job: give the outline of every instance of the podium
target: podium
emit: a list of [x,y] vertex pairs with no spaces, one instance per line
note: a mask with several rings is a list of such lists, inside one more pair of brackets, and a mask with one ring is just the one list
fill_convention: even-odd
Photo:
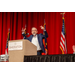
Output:
[[27,56],[33,55],[37,55],[37,47],[28,40],[23,40],[25,39],[21,40],[12,40],[8,42],[8,50],[9,58],[9,62],[23,62],[24,60],[24,55]]

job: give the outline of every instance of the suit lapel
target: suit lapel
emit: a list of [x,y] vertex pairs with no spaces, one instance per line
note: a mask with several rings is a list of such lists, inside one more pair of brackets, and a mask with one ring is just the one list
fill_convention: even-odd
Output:
[[37,33],[38,43],[39,41],[39,35]]
[[33,35],[31,35],[30,42],[32,41]]

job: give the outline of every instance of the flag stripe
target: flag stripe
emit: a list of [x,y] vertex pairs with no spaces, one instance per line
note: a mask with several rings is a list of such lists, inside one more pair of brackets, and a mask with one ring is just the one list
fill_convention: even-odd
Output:
[[61,36],[61,41],[64,45],[65,43],[64,41]]
[[64,41],[65,41],[65,37],[63,33],[61,31],[61,36]]
[[60,45],[64,51],[64,46],[60,41]]

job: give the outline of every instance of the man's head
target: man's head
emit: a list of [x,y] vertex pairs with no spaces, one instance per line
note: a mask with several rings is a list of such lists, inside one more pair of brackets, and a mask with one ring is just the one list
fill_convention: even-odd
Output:
[[31,32],[33,36],[34,34],[34,36],[38,33],[37,28],[33,27],[32,26]]

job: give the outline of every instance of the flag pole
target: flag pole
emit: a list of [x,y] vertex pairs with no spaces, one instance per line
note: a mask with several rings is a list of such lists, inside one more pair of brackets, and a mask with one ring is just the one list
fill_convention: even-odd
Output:
[[65,13],[64,11],[64,13],[60,13],[62,16],[63,18]]
[[44,25],[45,23],[45,18],[44,20]]
[[25,35],[26,33],[26,27],[27,27],[25,23]]

